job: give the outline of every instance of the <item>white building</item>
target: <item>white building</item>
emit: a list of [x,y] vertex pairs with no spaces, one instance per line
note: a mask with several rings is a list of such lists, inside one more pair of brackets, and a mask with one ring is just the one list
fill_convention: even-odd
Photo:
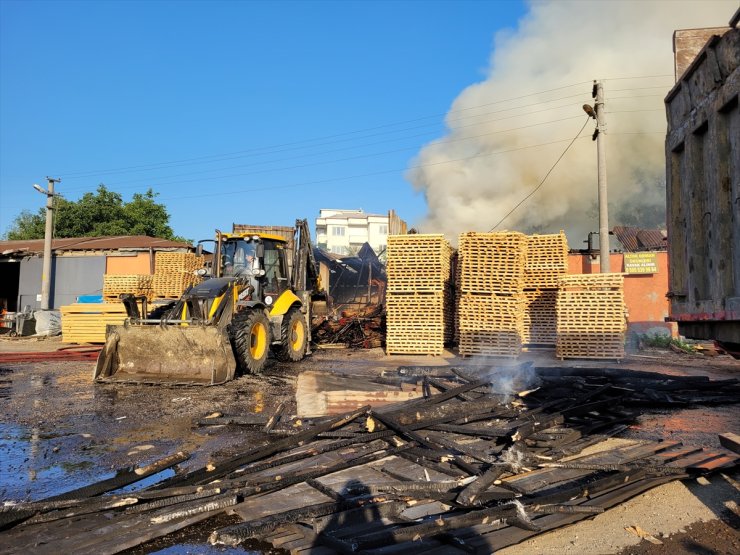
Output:
[[386,250],[388,231],[388,215],[367,214],[362,210],[321,209],[320,214],[316,221],[316,241],[318,246],[326,251],[342,255],[354,255],[366,241],[378,255]]

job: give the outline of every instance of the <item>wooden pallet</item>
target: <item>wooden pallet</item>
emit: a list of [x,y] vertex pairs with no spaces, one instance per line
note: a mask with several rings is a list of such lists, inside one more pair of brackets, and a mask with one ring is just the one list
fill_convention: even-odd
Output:
[[103,297],[105,302],[120,302],[119,296],[122,294],[133,294],[137,296],[146,296],[150,301],[153,297],[152,285],[154,276],[147,274],[134,274],[120,275],[104,274]]
[[451,339],[453,331],[452,298],[448,292],[424,293],[397,293],[389,292],[386,296],[386,353],[391,354],[429,354],[438,355],[443,352],[445,342]]
[[127,316],[125,308],[122,304],[100,303],[77,303],[70,305],[60,307],[62,317],[62,343],[105,343],[106,325],[119,325],[123,323]]
[[520,333],[515,331],[479,331],[462,329],[458,331],[459,337],[458,351],[460,355],[465,356],[475,355],[514,358],[519,356],[522,348],[521,337]]
[[624,342],[627,325],[623,286],[624,281],[623,274],[588,274],[582,275],[563,276],[559,281],[560,288],[557,297],[557,326],[556,355],[560,358],[614,359],[625,358]]
[[202,279],[191,272],[179,271],[181,272],[161,273],[156,273],[152,282],[153,296],[159,298],[179,298],[185,290],[189,287],[200,283]]
[[170,272],[192,272],[204,266],[204,257],[193,253],[173,252],[160,252],[155,252],[155,274]]
[[576,274],[561,276],[558,282],[558,288],[563,291],[567,290],[584,291],[614,290],[618,291],[623,290],[624,282],[624,274],[620,273],[609,273],[605,274]]
[[568,251],[567,238],[562,230],[559,234],[539,235],[533,235],[528,237],[527,253],[525,267],[525,288],[557,288],[559,277],[568,273]]
[[388,277],[387,292],[428,292],[441,291],[452,288],[451,261],[453,250],[442,234],[414,234],[412,235],[394,235],[388,237],[386,272]]
[[465,292],[508,294],[520,294],[524,286],[524,268],[526,260],[527,236],[517,232],[502,232],[498,233],[464,233],[459,236],[459,279],[456,285],[460,291]]

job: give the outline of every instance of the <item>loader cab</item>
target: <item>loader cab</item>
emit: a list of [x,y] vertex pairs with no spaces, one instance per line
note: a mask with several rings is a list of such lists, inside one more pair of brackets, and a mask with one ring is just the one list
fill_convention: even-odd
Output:
[[220,277],[233,277],[246,276],[251,282],[255,289],[253,297],[264,301],[269,307],[289,286],[289,278],[287,264],[286,242],[278,237],[256,236],[225,236],[220,248]]
[[220,275],[224,277],[234,277],[248,273],[253,273],[259,269],[259,265],[257,255],[257,246],[258,242],[250,238],[248,239],[228,239],[222,244],[220,265],[221,267]]

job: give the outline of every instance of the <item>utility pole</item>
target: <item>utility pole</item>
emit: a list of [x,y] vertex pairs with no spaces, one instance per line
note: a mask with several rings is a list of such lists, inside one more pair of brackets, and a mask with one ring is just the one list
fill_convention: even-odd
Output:
[[47,176],[48,189],[44,189],[37,185],[33,185],[36,190],[46,195],[46,214],[43,261],[42,272],[41,297],[41,310],[48,310],[50,307],[51,275],[52,238],[53,226],[53,209],[54,187],[55,183],[61,182],[61,179],[55,179]]
[[594,134],[597,144],[598,188],[599,222],[600,268],[601,273],[610,273],[609,233],[607,188],[606,155],[606,128],[603,86],[602,81],[594,81],[592,95],[595,99],[595,109],[597,126]]

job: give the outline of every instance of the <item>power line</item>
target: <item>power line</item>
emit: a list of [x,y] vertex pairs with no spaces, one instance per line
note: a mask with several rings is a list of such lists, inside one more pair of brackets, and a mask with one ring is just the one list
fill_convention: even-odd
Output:
[[570,148],[579,137],[581,133],[585,128],[591,118],[588,116],[582,127],[566,147],[535,189],[526,196],[500,220],[497,224],[493,226],[489,232],[493,231],[517,209],[541,188],[545,181],[561,160]]
[[[152,182],[161,179],[168,179],[198,174],[208,173],[258,165],[276,163],[302,158],[337,152],[381,144],[385,144],[390,141],[375,141],[377,142],[356,146],[346,147],[320,153],[309,153],[294,157],[264,161],[219,168],[177,174],[173,174],[151,178],[141,178],[111,183],[110,185],[119,188],[136,188],[134,187],[119,187],[128,183],[138,183],[145,182],[155,185],[162,185]],[[305,164],[280,168],[267,168],[246,174],[247,175],[272,171],[282,171],[304,167],[335,163],[361,158],[377,156],[410,150],[417,150],[419,145],[411,146],[377,153],[360,155],[338,159],[321,161],[309,164]],[[454,139],[448,138],[441,140],[436,144],[449,144],[522,129],[537,127],[543,125],[574,119],[577,115],[553,120],[522,126]],[[459,127],[458,129],[473,127],[526,115],[550,111],[562,108],[571,108],[570,104],[554,108],[534,111],[522,114],[489,120]],[[67,191],[71,192],[88,189],[88,187],[80,187],[76,188],[68,188]],[[403,140],[416,137],[414,136],[397,138],[393,140]],[[415,136],[427,135],[423,133]]]
[[[444,114],[436,114],[428,116],[424,116],[400,122],[390,123],[358,130],[354,130],[327,136],[321,138],[307,139],[285,143],[270,147],[262,147],[241,151],[236,151],[229,154],[251,153],[254,155],[262,155],[270,153],[270,149],[274,149],[283,146],[293,146],[291,150],[304,147],[294,146],[295,145],[322,146],[321,144],[310,145],[317,141],[332,138],[345,137],[379,129],[385,129],[407,123],[422,121],[433,117],[437,117]],[[177,167],[178,164],[189,162],[196,164],[223,162],[228,154],[222,154],[187,158],[174,161],[135,166],[131,166],[109,170],[99,170],[89,171],[83,177],[84,172],[77,172],[77,178],[90,177],[104,172],[119,171],[123,173],[130,171],[153,171],[159,169],[165,169],[171,167]],[[574,87],[592,82],[590,81],[584,81],[579,83],[575,83],[505,99],[502,99],[479,105],[450,111],[445,114],[449,117],[452,114],[458,114],[479,109],[483,107],[509,102],[529,97]],[[469,118],[479,117],[493,113],[507,112],[541,104],[547,104],[563,99],[580,96],[580,94],[566,96],[534,103],[516,106],[496,111],[479,114],[472,114],[447,121],[458,121]],[[567,106],[560,106],[542,109],[488,121],[496,121],[500,119],[507,119],[524,116],[534,113],[558,109]],[[654,78],[661,77],[672,77],[672,75],[661,75],[626,77],[617,77],[609,80],[633,80]],[[144,181],[148,181],[160,179],[167,179],[171,176],[161,176],[153,178],[142,178],[138,180],[130,180],[127,182]],[[389,133],[397,133],[416,128],[412,126],[411,128],[392,130],[374,135],[381,135]],[[613,113],[649,111],[663,111],[661,110],[623,110],[612,112]],[[233,168],[213,168],[215,169],[202,171],[199,173],[208,173]],[[655,88],[660,87],[640,87],[633,89],[617,89],[620,90],[635,90]],[[485,124],[487,121],[458,127],[459,128]],[[233,176],[216,176],[210,179],[224,179]],[[69,191],[89,189],[86,187],[75,189],[68,189]],[[389,140],[394,141],[412,137],[402,137]],[[273,160],[261,163],[274,163],[277,161]],[[425,125],[415,127],[423,127],[436,124],[425,124]],[[388,153],[388,152],[370,155],[375,156]],[[351,148],[360,148],[368,145],[362,145],[359,147],[348,147]],[[269,171],[279,171],[282,169],[278,168]],[[73,179],[75,174],[72,172],[70,179]],[[343,139],[338,142],[355,139]],[[380,141],[370,144],[378,144],[384,141]],[[162,183],[159,185],[167,185],[171,183]],[[347,150],[346,148],[333,150]],[[182,175],[190,175],[192,172],[188,174],[179,174]],[[322,163],[332,163],[332,161]]]
[[[458,162],[466,161],[483,157],[536,148],[566,142],[570,140],[566,138],[554,141],[521,147],[473,155],[466,157],[410,166],[403,168],[398,168],[366,173],[312,181],[295,183],[283,185],[275,185],[219,192],[215,193],[211,192],[203,194],[162,198],[161,201],[172,200],[179,200],[231,195],[241,194],[258,191],[290,188],[309,185],[315,185],[361,178],[400,172]],[[223,176],[223,178],[234,177],[239,177],[239,175],[234,176]],[[182,183],[188,181],[180,181],[176,183]]]
[[[68,180],[81,179],[103,174],[111,175],[149,171],[210,163],[217,163],[225,161],[249,157],[302,149],[307,147],[294,146],[287,148],[263,151],[250,154],[244,154],[199,162],[194,161],[160,166],[156,168],[145,168],[125,170],[110,172],[95,172],[70,178],[64,177]],[[584,93],[579,93],[545,101],[488,112],[470,115],[451,120],[450,122],[462,121],[469,118],[475,118],[539,105],[580,96]],[[462,128],[500,120],[509,119],[536,113],[544,112],[571,106],[571,102],[560,106],[550,107],[496,119],[457,127]],[[363,138],[402,132],[432,126],[438,127],[439,123],[428,124],[367,135]],[[321,146],[344,142],[349,139],[339,139],[309,146]],[[425,133],[399,138],[389,139],[390,142],[427,134]],[[68,191],[88,189],[86,186],[79,188],[67,188]],[[372,144],[379,144],[386,141],[380,141]],[[126,182],[140,181],[138,179]],[[216,169],[206,171],[220,171]],[[307,154],[313,156],[317,154]]]
[[420,121],[426,119],[450,115],[489,106],[565,89],[590,83],[590,80],[571,84],[499,100],[471,107],[454,110],[444,113],[438,113],[402,121],[389,123],[357,130],[353,130],[321,137],[279,144],[268,147],[262,147],[220,154],[186,158],[178,160],[100,170],[82,170],[63,172],[66,180],[75,177],[79,174],[96,174],[107,173],[115,171],[149,167],[196,160],[203,160],[225,156],[293,145],[345,136]]

